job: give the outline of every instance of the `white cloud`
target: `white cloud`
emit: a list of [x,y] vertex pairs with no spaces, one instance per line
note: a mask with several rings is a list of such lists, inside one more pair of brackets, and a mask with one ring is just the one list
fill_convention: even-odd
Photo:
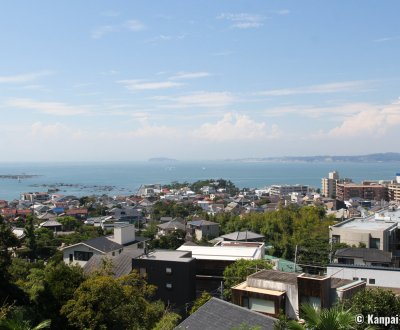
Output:
[[263,22],[265,19],[263,16],[254,14],[244,13],[222,13],[216,18],[218,19],[227,20],[232,22],[231,26],[232,28],[245,29],[258,28],[262,26],[263,26]]
[[399,40],[400,38],[400,36],[397,36],[393,37],[387,37],[379,38],[372,41],[377,42],[378,42],[378,43],[391,41],[395,40]]
[[17,84],[30,82],[36,80],[41,77],[51,75],[54,73],[51,71],[40,71],[38,72],[27,73],[9,76],[0,76],[0,84]]
[[370,107],[347,118],[338,126],[332,129],[328,132],[321,135],[329,137],[344,138],[359,136],[380,136],[385,134],[390,130],[397,126],[400,126],[400,104],[395,103],[385,106],[375,106],[371,105]]
[[117,31],[117,26],[107,25],[105,26],[101,26],[94,29],[91,34],[92,38],[97,39],[99,39],[106,35],[111,33]]
[[132,90],[156,90],[173,88],[178,87],[184,85],[181,83],[179,83],[171,81],[167,81],[151,82],[140,80],[121,80],[117,83],[123,84],[127,89]]
[[171,41],[175,41],[184,39],[186,36],[185,34],[177,35],[166,35],[160,34],[162,35],[157,36],[146,41],[148,43],[155,43],[159,41],[165,41],[163,42]]
[[65,131],[66,129],[64,126],[59,123],[53,124],[47,124],[47,125],[40,122],[36,122],[31,125],[31,132],[34,137],[47,138],[55,137],[56,136],[62,132],[60,131]]
[[245,115],[227,113],[221,120],[215,123],[204,123],[200,128],[195,130],[191,135],[195,137],[208,139],[208,140],[220,142],[227,141],[250,140],[269,139],[278,137],[280,134],[278,127],[274,125],[268,129],[267,125],[263,122],[257,122]]
[[124,23],[124,25],[128,30],[136,32],[137,31],[141,31],[145,29],[146,29],[146,27],[141,21],[137,20],[129,20]]
[[177,108],[188,107],[209,107],[213,108],[218,107],[225,107],[233,103],[235,100],[234,96],[228,92],[206,92],[203,91],[194,93],[176,97],[170,97],[162,96],[154,97],[155,100],[163,101],[167,101],[171,103],[166,107],[173,107]]
[[207,72],[180,72],[176,74],[173,76],[169,78],[172,80],[191,79],[193,79],[207,77],[211,75]]
[[362,91],[369,91],[368,87],[371,83],[371,81],[347,81],[343,82],[339,82],[323,84],[294,88],[272,90],[264,91],[256,93],[256,95],[273,96],[286,96],[304,94],[323,94],[330,93]]
[[89,112],[89,106],[71,106],[64,103],[58,102],[47,102],[37,101],[30,99],[10,99],[6,104],[7,106],[15,108],[35,110],[41,113],[60,116],[70,116],[75,115],[84,114]]

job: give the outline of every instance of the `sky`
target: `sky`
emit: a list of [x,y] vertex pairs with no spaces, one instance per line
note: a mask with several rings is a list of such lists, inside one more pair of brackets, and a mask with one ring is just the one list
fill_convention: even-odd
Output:
[[396,0],[335,1],[211,0],[108,1],[96,0],[24,1],[3,1],[0,13],[0,161],[132,161],[158,157],[168,157],[183,160],[201,160],[313,155],[356,155],[380,152],[399,152],[400,130],[400,21],[398,17],[400,2]]

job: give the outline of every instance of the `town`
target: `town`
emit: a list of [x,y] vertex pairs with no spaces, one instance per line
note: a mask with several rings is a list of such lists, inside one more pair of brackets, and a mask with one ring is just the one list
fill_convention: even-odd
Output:
[[[261,189],[239,189],[229,180],[215,179],[179,183],[142,185],[135,195],[123,196],[98,195],[79,197],[53,192],[23,192],[18,200],[0,201],[1,272],[0,279],[1,312],[5,314],[14,309],[14,318],[32,323],[51,322],[51,327],[57,329],[210,329],[219,323],[221,329],[291,329],[294,323],[307,327],[307,316],[328,313],[352,313],[350,323],[363,330],[366,325],[356,323],[355,315],[393,317],[400,313],[400,173],[391,180],[365,180],[357,184],[350,178],[341,178],[336,170],[321,179],[321,188],[316,189],[305,185],[275,185]],[[377,328],[385,326],[377,323]]]

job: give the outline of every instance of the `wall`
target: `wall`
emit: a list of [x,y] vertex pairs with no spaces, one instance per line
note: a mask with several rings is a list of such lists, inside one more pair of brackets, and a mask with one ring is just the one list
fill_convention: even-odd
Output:
[[[367,278],[367,286],[376,286],[396,288],[400,288],[400,268],[389,268],[357,267],[344,267],[341,265],[329,265],[327,268],[327,276],[333,276],[339,278],[353,280],[353,278]],[[375,284],[370,283],[368,279],[375,279]]]
[[[86,245],[82,244],[69,248],[67,248],[63,250],[63,259],[66,264],[68,264],[70,263],[69,254],[70,254],[74,255],[74,251],[92,252],[94,256],[95,255],[99,254],[103,255],[104,254],[100,252],[91,248]],[[81,261],[75,260],[74,259],[73,264],[77,264],[83,267],[86,263],[88,261]]]

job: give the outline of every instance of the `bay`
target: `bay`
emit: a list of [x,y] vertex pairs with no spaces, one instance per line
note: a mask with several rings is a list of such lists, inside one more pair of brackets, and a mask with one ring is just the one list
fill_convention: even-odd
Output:
[[134,194],[141,185],[155,183],[166,184],[174,181],[185,182],[192,182],[204,179],[216,179],[221,178],[230,180],[240,188],[261,188],[273,184],[305,184],[320,189],[322,177],[326,177],[329,171],[337,170],[341,177],[352,178],[356,183],[365,180],[390,180],[394,179],[396,172],[400,172],[400,162],[381,162],[361,163],[341,162],[329,163],[325,162],[317,163],[289,162],[285,163],[259,162],[211,161],[179,162],[123,162],[67,163],[0,163],[0,175],[38,175],[35,177],[17,180],[18,179],[0,179],[0,199],[10,200],[19,198],[21,192],[42,191],[47,191],[48,186],[61,183],[69,186],[61,186],[59,193],[80,196],[95,194],[124,195]]

